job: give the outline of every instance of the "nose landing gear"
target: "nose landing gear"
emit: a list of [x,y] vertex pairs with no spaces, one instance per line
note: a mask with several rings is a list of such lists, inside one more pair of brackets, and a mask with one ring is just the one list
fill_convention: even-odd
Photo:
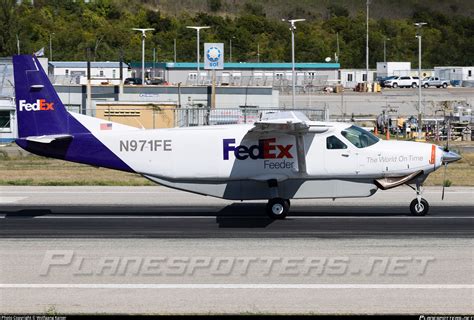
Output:
[[429,205],[426,199],[425,199],[421,197],[422,191],[422,184],[417,182],[415,188],[411,187],[416,191],[417,197],[410,204],[410,210],[412,215],[417,216],[424,216],[428,213],[429,209]]

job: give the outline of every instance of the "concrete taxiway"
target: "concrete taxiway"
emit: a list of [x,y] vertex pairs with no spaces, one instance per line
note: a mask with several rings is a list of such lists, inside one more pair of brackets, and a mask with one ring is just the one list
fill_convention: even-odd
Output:
[[474,188],[452,187],[447,189],[445,201],[441,201],[441,187],[426,188],[424,196],[431,204],[430,216],[411,217],[407,206],[414,196],[412,189],[402,188],[378,193],[371,198],[326,200],[293,200],[290,216],[284,221],[272,221],[264,215],[264,202],[239,203],[195,195],[159,187],[0,187],[0,313],[14,312],[103,313],[211,313],[416,313],[465,314],[474,312],[473,236],[474,232]]

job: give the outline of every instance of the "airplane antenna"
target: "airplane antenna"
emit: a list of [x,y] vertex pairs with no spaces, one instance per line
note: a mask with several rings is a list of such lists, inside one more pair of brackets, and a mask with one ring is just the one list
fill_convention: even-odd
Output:
[[443,181],[442,196],[442,200],[444,200],[445,191],[446,181],[446,176],[448,163],[445,163],[444,170]]

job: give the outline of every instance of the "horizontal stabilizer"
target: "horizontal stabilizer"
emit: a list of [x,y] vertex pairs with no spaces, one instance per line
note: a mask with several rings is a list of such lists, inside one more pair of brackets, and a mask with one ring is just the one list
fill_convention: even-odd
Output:
[[72,135],[64,134],[59,134],[57,135],[50,135],[34,136],[30,136],[26,138],[27,141],[41,143],[48,144],[54,141],[72,139],[73,137]]

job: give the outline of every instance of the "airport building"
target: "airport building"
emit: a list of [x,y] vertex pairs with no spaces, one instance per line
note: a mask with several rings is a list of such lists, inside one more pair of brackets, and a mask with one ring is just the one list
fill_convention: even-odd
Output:
[[382,78],[392,76],[406,76],[410,75],[411,69],[411,62],[378,62],[376,67],[377,77]]
[[13,98],[14,94],[13,79],[13,67],[10,58],[0,58],[0,143],[6,142],[10,141],[17,136],[15,116],[15,104]]
[[[366,70],[367,69],[340,69],[339,72],[342,85],[345,88],[354,88],[359,83],[367,81]],[[369,82],[373,82],[376,78],[375,70],[369,69]]]
[[452,80],[455,84],[465,86],[474,86],[474,66],[441,66],[433,68],[435,75],[443,79]]
[[[292,63],[225,63],[223,70],[216,70],[216,84],[219,86],[270,86],[280,91],[285,91],[292,83]],[[209,70],[204,70],[204,64],[200,64],[200,71],[198,76],[197,71],[197,63],[175,63],[171,62],[165,63],[155,63],[147,62],[145,66],[146,78],[160,78],[171,84],[196,85],[209,85],[212,81],[212,72]],[[338,71],[340,67],[339,63],[295,63],[295,69],[296,83],[297,87],[301,88],[305,86],[323,86],[329,81],[333,81],[338,79]],[[141,62],[131,62],[132,77],[141,77]]]
[[[65,83],[83,84],[87,83],[87,61],[52,61],[48,63],[48,73],[51,77],[53,83],[67,84]],[[93,84],[120,84],[120,62],[114,62],[107,61],[103,62],[91,62],[90,65],[91,76]],[[125,63],[122,63],[122,74],[124,79],[130,77],[129,65]]]

